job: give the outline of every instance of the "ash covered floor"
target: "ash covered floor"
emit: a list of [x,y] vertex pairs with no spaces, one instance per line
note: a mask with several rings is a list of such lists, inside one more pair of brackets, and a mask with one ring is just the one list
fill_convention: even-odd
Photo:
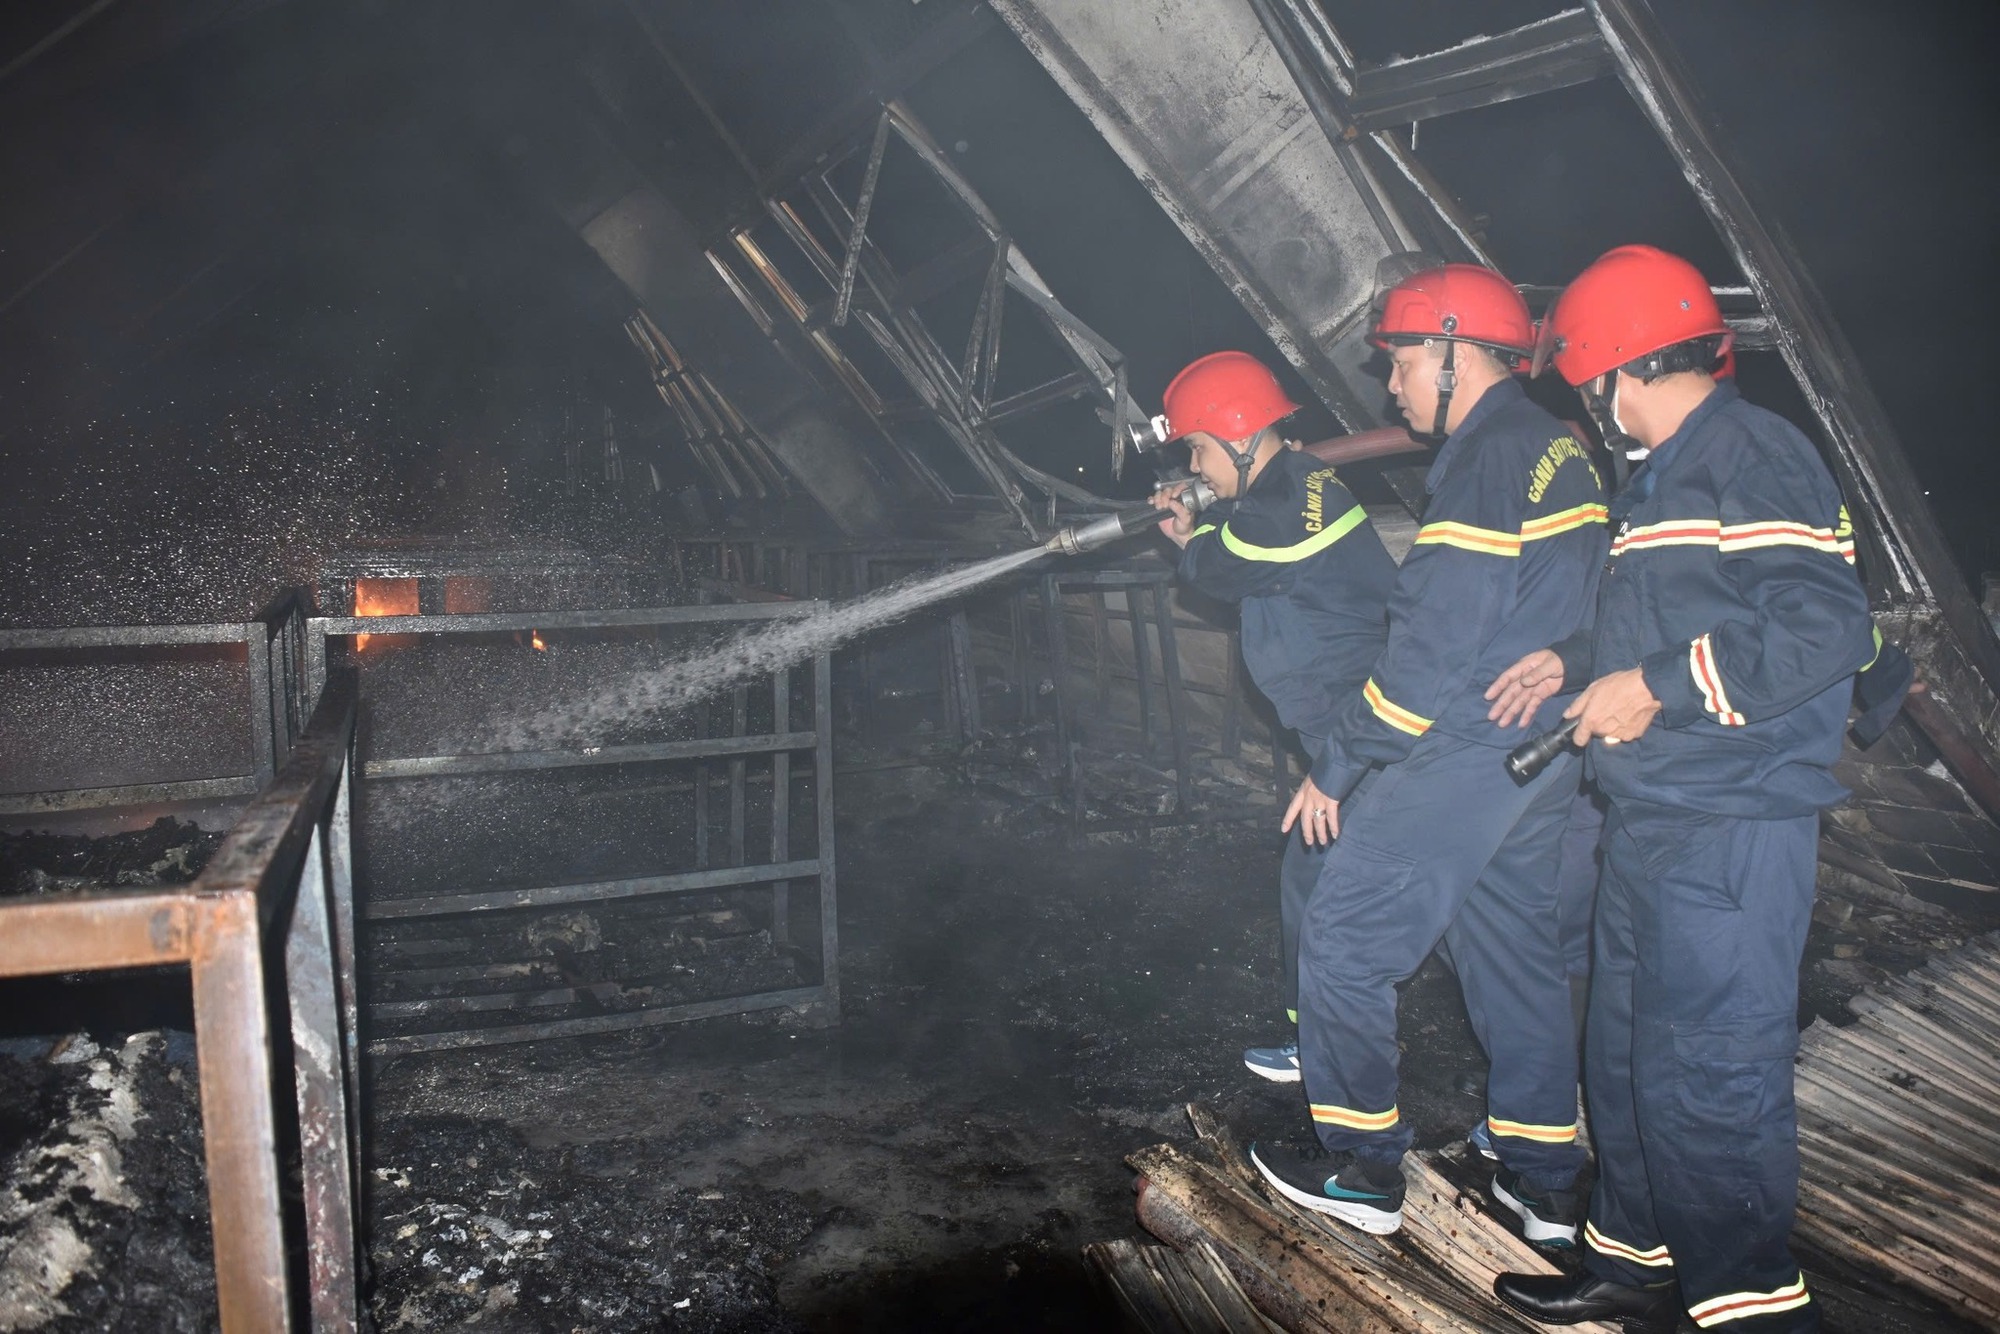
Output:
[[[825,1030],[754,1016],[604,1039],[398,1059],[379,1068],[374,1086],[376,1188],[378,1313],[385,1327],[564,1328],[557,1310],[595,1328],[749,1328],[1104,1329],[1118,1318],[1089,1283],[1078,1252],[1084,1241],[1135,1234],[1127,1152],[1184,1131],[1184,1104],[1207,1098],[1254,1125],[1303,1130],[1298,1092],[1257,1081],[1239,1063],[1243,1044],[1282,1038],[1276,979],[1276,833],[1246,824],[1074,845],[1036,809],[914,768],[846,779],[840,791],[843,1023]],[[424,1265],[442,1211],[481,1211],[483,1197],[517,1209],[508,1228],[550,1228],[547,1173],[563,1174],[595,1226],[625,1221],[653,1229],[645,1241],[610,1227],[626,1253],[629,1312],[592,1321],[524,1259],[490,1265],[505,1249],[491,1227]],[[1449,977],[1416,982],[1408,1006],[1413,1046],[1437,1045],[1424,1128],[1443,1136],[1470,1123],[1479,1105],[1450,1087],[1476,1059]],[[515,1207],[507,1177],[517,1167],[536,1182]]]
[[[1184,1104],[1207,1099],[1251,1138],[1305,1133],[1299,1088],[1259,1082],[1239,1065],[1243,1044],[1278,1040],[1275,875],[1280,843],[1268,820],[1074,841],[1050,806],[940,770],[909,767],[842,778],[840,832],[843,1024],[806,1028],[783,1012],[601,1038],[399,1058],[372,1067],[369,1094],[370,1309],[379,1330],[1074,1330],[1112,1328],[1119,1317],[1085,1275],[1082,1243],[1136,1235],[1127,1152],[1187,1136]],[[131,1007],[98,1012],[87,1037],[0,1044],[0,1270],[54,1254],[72,1269],[49,1301],[29,1305],[19,1271],[0,1275],[0,1329],[208,1329],[214,1321],[192,1066],[185,1033],[126,1038]],[[1845,1019],[1844,999],[1879,972],[1897,972],[1993,923],[1985,897],[1922,914],[1827,888],[1809,949],[1802,1014]],[[1482,1071],[1453,978],[1433,962],[1404,990],[1405,1107],[1425,1148],[1452,1142],[1482,1111],[1466,1085]],[[152,868],[187,836],[154,829],[113,856],[105,839],[88,851],[109,866]],[[16,864],[79,854],[76,848],[7,846]],[[89,1175],[100,1150],[116,1154],[118,1184]],[[55,887],[16,865],[15,893]]]

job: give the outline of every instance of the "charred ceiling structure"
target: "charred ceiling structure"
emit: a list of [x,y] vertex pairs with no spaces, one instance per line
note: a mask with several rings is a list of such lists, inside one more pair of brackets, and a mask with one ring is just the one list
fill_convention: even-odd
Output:
[[1482,1294],[1495,1270],[1541,1263],[1468,1192],[1459,1069],[1479,1059],[1441,968],[1405,997],[1424,1191],[1405,1245],[1341,1237],[1259,1191],[1236,1142],[1244,1123],[1297,1110],[1224,1092],[1248,1012],[1269,1005],[1264,888],[1296,759],[1246,678],[1232,613],[1181,589],[1134,511],[1165,468],[1151,414],[1174,369],[1224,346],[1265,356],[1305,408],[1296,435],[1348,474],[1393,552],[1415,535],[1426,446],[1392,428],[1368,321],[1381,265],[1411,251],[1498,266],[1539,306],[1609,244],[1652,239],[1696,255],[1717,285],[1750,388],[1810,428],[1846,494],[1876,619],[1928,682],[1885,741],[1840,762],[1856,801],[1825,819],[1800,1099],[1806,1163],[1799,1241],[1826,1309],[1859,1328],[1941,1331],[2000,1321],[1992,1104],[2000,841],[2000,643],[1962,568],[1987,554],[1917,438],[1913,460],[1772,201],[1647,0],[1379,6],[1335,0],[772,0],[442,0],[326,6],[298,0],[33,0],[0,17],[0,335],[9,485],[0,506],[0,1009],[0,1329],[1097,1328],[1495,1329],[1516,1327]]

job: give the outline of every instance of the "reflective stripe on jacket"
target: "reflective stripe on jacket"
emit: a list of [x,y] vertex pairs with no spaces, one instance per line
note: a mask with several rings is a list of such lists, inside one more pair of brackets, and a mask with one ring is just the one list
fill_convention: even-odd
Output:
[[1566,671],[1585,665],[1593,678],[1638,665],[1663,710],[1635,745],[1589,748],[1595,775],[1608,796],[1727,815],[1778,819],[1810,813],[1846,795],[1833,776],[1855,673],[1874,660],[1878,643],[1855,565],[1852,527],[1837,487],[1810,442],[1788,421],[1742,400],[1733,385],[1722,383],[1646,461],[1649,482],[1614,536],[1587,665],[1564,653]]
[[1240,502],[1220,502],[1209,510],[1181,554],[1180,577],[1205,594],[1241,605],[1241,650],[1252,679],[1271,702],[1282,724],[1297,730],[1316,760],[1330,710],[1341,693],[1358,689],[1385,641],[1384,609],[1396,568],[1365,514],[1331,468],[1305,453],[1286,449],[1271,457]]
[[[1510,379],[1489,387],[1441,449],[1425,483],[1430,496],[1418,535],[1398,574],[1390,601],[1388,641],[1361,689],[1346,696],[1335,710],[1331,738],[1314,770],[1314,781],[1328,796],[1344,797],[1371,763],[1394,763],[1431,729],[1504,750],[1520,743],[1521,733],[1488,722],[1484,689],[1500,672],[1528,653],[1561,640],[1588,624],[1605,549],[1606,498],[1587,451],[1568,427],[1528,399],[1518,383]],[[1550,726],[1563,705],[1552,699],[1537,717]]]

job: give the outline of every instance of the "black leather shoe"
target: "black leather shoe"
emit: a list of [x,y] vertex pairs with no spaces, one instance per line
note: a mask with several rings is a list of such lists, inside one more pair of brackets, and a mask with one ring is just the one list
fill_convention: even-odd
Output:
[[1542,1323],[1561,1325],[1604,1320],[1620,1320],[1668,1331],[1677,1325],[1680,1308],[1676,1284],[1645,1288],[1625,1286],[1591,1275],[1544,1275],[1500,1274],[1494,1282],[1494,1294],[1511,1307]]

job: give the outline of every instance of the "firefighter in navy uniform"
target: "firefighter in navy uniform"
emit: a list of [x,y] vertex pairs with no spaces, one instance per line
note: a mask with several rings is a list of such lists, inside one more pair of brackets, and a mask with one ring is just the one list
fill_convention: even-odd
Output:
[[1371,1232],[1396,1231],[1405,1189],[1399,1162],[1414,1134],[1398,1112],[1397,986],[1447,940],[1476,1031],[1491,1060],[1486,1129],[1499,1160],[1493,1191],[1535,1242],[1573,1244],[1580,1203],[1572,1188],[1585,1154],[1577,1142],[1576,1048],[1559,934],[1555,865],[1579,771],[1568,755],[1523,786],[1510,779],[1503,759],[1519,737],[1489,720],[1482,692],[1494,675],[1528,650],[1586,625],[1605,548],[1605,500],[1588,452],[1566,426],[1530,401],[1514,377],[1535,344],[1525,303],[1503,276],[1475,265],[1451,264],[1415,273],[1386,293],[1372,336],[1392,357],[1389,387],[1414,431],[1445,437],[1426,482],[1430,498],[1390,599],[1388,641],[1365,681],[1336,703],[1327,746],[1288,811],[1318,841],[1334,838],[1306,914],[1300,950],[1302,1074],[1318,1142],[1305,1150],[1259,1142],[1251,1151],[1260,1172],[1290,1199]]
[[1613,507],[1614,539],[1592,634],[1524,658],[1493,682],[1494,718],[1504,723],[1557,689],[1590,683],[1567,710],[1609,806],[1585,1058],[1591,1125],[1600,1171],[1585,1230],[1585,1272],[1579,1276],[1501,1275],[1495,1293],[1517,1309],[1551,1324],[1626,1317],[1670,1327],[1683,1306],[1699,1327],[1737,1333],[1818,1330],[1820,1317],[1787,1246],[1797,1197],[1797,1154],[1792,1062],[1797,1043],[1797,976],[1812,908],[1819,812],[1845,795],[1832,776],[1854,675],[1874,660],[1878,646],[1854,563],[1851,528],[1837,488],[1806,437],[1709,374],[1730,339],[1707,282],[1690,263],[1647,246],[1626,246],[1604,255],[1562,293],[1544,325],[1545,350],[1611,436],[1647,452]]
[[[1242,352],[1217,352],[1188,365],[1170,384],[1163,399],[1170,439],[1188,438],[1191,467],[1219,498],[1195,521],[1172,486],[1161,492],[1162,531],[1182,548],[1181,579],[1214,598],[1240,605],[1242,654],[1251,676],[1285,726],[1295,730],[1310,758],[1319,758],[1333,700],[1344,690],[1358,689],[1384,643],[1386,598],[1397,569],[1362,510],[1329,466],[1285,444],[1276,424],[1298,410],[1267,367]],[[1298,926],[1324,851],[1292,835],[1282,856],[1280,884],[1284,1007],[1296,1023]],[[1297,1044],[1247,1049],[1244,1062],[1254,1073],[1281,1082],[1298,1081]]]

